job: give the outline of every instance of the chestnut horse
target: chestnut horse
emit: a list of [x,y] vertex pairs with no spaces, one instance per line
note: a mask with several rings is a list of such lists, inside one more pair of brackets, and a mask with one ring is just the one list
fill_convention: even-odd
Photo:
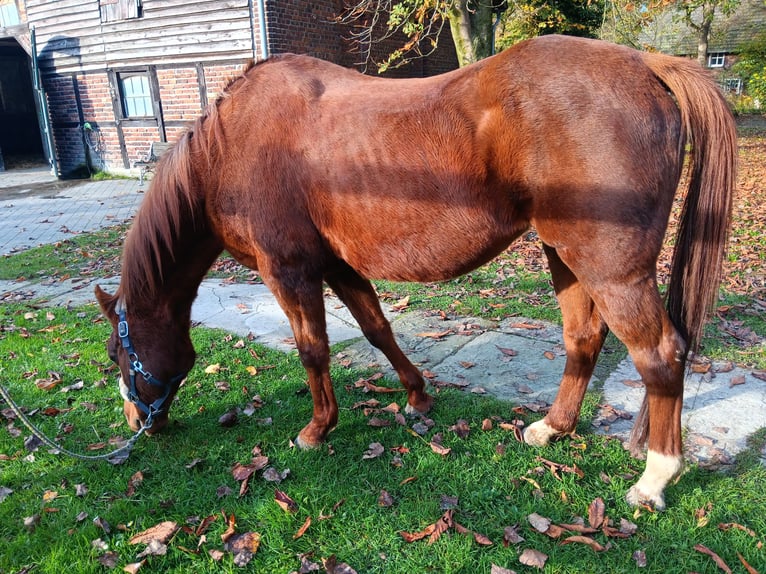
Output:
[[[125,242],[120,286],[113,296],[97,288],[97,298],[114,327],[108,353],[120,366],[126,418],[134,430],[149,424],[155,432],[166,424],[170,403],[196,356],[189,336],[191,306],[204,275],[224,248],[248,268],[257,269],[288,317],[313,398],[313,417],[296,438],[301,448],[317,447],[337,423],[338,410],[331,382],[322,283],[328,284],[353,314],[368,340],[389,358],[406,390],[409,411],[427,412],[433,405],[420,372],[399,349],[369,279],[427,282],[452,279],[489,261],[532,225],[543,242],[562,313],[567,358],[559,393],[547,416],[526,429],[525,441],[536,446],[574,431],[585,391],[609,328],[625,343],[646,386],[646,399],[633,436],[636,446],[649,445],[645,472],[628,493],[628,501],[664,507],[663,489],[682,469],[681,409],[686,356],[699,342],[703,321],[717,293],[730,218],[736,159],[736,127],[718,88],[696,63],[592,40],[550,36],[525,42],[463,69],[425,79],[385,79],[370,77],[309,57],[283,54],[251,66],[227,88],[162,159]],[[665,308],[657,286],[656,265],[689,144],[689,174]]]

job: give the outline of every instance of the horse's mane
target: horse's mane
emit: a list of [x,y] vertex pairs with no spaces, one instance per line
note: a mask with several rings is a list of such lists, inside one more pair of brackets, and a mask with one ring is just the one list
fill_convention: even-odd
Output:
[[212,167],[224,153],[225,137],[219,110],[222,102],[238,93],[246,84],[248,74],[266,60],[257,63],[250,61],[240,75],[231,79],[217,97],[178,139],[174,146],[165,153],[159,161],[148,190],[124,243],[121,282],[117,294],[129,308],[136,300],[155,300],[169,266],[178,259],[180,248],[191,240],[193,236],[205,231],[203,190],[196,175],[198,169],[203,169],[208,177],[216,172]]

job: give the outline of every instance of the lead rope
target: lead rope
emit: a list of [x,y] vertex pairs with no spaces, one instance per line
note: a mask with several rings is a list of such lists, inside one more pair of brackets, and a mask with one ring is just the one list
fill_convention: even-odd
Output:
[[11,409],[18,418],[32,433],[36,437],[44,443],[60,452],[77,459],[94,461],[99,460],[107,460],[113,464],[117,464],[123,462],[128,458],[133,447],[138,439],[147,429],[151,427],[151,416],[143,423],[141,428],[121,447],[111,452],[98,455],[86,455],[75,453],[64,448],[48,437],[33,424],[12,399],[4,387],[0,384],[0,393]]

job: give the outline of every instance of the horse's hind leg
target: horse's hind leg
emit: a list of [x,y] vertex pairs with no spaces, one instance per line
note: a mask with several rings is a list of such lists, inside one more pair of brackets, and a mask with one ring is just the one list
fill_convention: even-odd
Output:
[[551,438],[573,433],[576,427],[583,399],[606,335],[607,328],[590,296],[572,272],[560,259],[555,249],[544,245],[563,319],[563,334],[566,353],[566,362],[563,377],[555,400],[549,412],[545,418],[530,425],[524,433],[524,438],[527,443],[537,446],[542,446],[548,443]]
[[396,343],[390,324],[383,314],[378,298],[370,282],[362,277],[346,264],[341,269],[337,269],[325,276],[325,280],[328,284],[348,308],[358,323],[368,341],[383,352],[396,371],[400,380],[407,390],[407,412],[426,413],[431,407],[434,399],[424,391],[424,383],[421,373],[407,358]]
[[648,429],[648,450],[645,470],[639,480],[628,492],[627,499],[632,504],[647,503],[658,509],[664,508],[664,489],[668,483],[679,475],[683,466],[681,427],[681,413],[683,402],[683,384],[686,344],[673,325],[662,303],[654,276],[648,273],[642,278],[636,275],[624,277],[619,281],[603,279],[593,283],[589,290],[609,327],[626,345],[646,388],[645,404],[633,430],[632,440],[634,448],[643,444]]

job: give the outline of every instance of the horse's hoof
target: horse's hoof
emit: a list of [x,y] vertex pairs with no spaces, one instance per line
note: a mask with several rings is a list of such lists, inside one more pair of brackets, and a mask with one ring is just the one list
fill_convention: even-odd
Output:
[[549,443],[551,438],[560,434],[561,433],[549,425],[543,419],[531,424],[524,432],[524,440],[528,445],[539,447],[547,446]]
[[310,442],[306,441],[299,435],[294,441],[294,443],[299,449],[304,450],[315,450],[320,448],[323,442]]
[[423,405],[421,408],[417,408],[408,403],[406,405],[404,411],[409,416],[416,416],[423,415],[430,411],[433,405],[433,398],[428,395],[428,401],[423,401]]
[[638,483],[630,488],[626,495],[626,499],[629,504],[634,507],[642,506],[650,508],[657,511],[661,511],[665,509],[665,504],[664,497],[662,493],[652,495],[642,492],[638,485]]

